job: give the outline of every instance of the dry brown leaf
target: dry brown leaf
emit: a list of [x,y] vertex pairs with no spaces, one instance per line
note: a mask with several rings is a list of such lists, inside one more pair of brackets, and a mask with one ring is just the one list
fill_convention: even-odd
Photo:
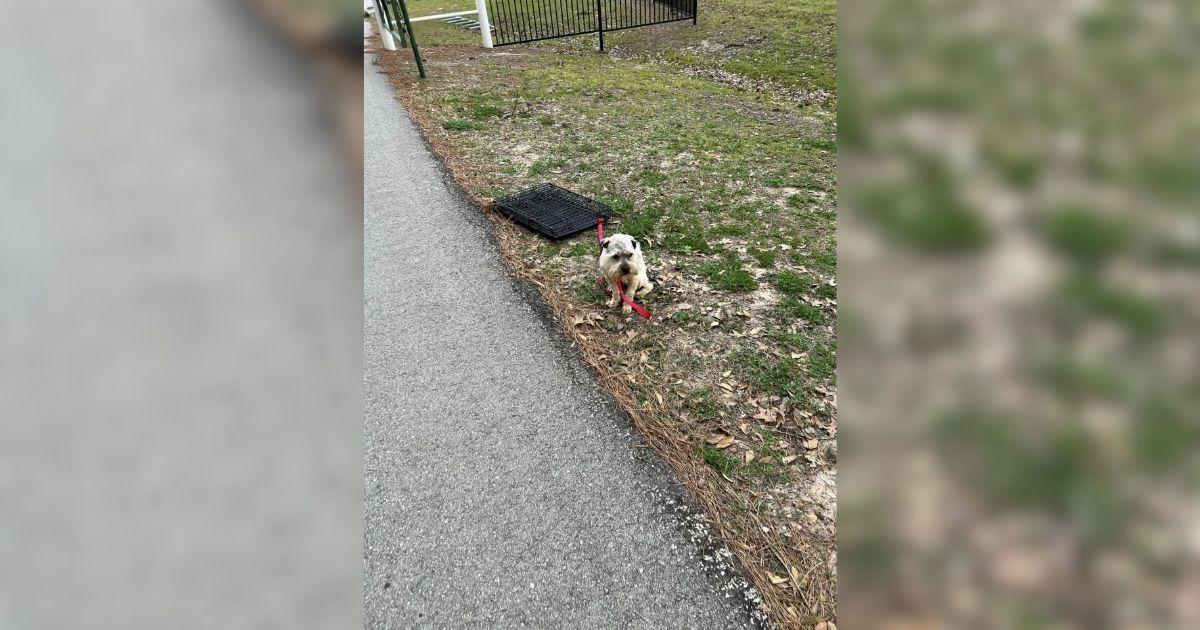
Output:
[[838,630],[834,622],[828,621],[822,621],[818,622],[814,628],[814,630]]
[[721,440],[715,443],[716,448],[720,449],[724,449],[729,447],[735,442],[735,438],[732,436],[724,436]]
[[777,575],[773,573],[769,573],[769,578],[772,584],[778,585],[788,582],[787,578],[782,577]]
[[665,405],[665,401],[664,398],[661,393],[655,392],[655,397],[660,405]]
[[716,434],[709,436],[706,440],[706,442],[711,445],[714,445],[724,439],[725,435],[723,434]]
[[753,418],[762,420],[767,422],[771,422],[774,418],[774,414],[773,410],[763,409],[753,416]]
[[755,459],[755,455],[753,451],[747,450],[744,455],[744,462],[749,463]]
[[784,457],[780,461],[784,464],[789,464],[793,461],[797,459],[798,455],[789,455]]
[[729,392],[734,392],[735,390],[733,386],[728,383],[723,382],[719,384],[721,388],[724,389]]
[[819,443],[818,440],[814,439],[803,441],[802,446],[807,449],[816,449]]
[[739,424],[739,429],[744,433],[749,433],[749,429],[748,424],[744,423],[740,423],[742,424]]

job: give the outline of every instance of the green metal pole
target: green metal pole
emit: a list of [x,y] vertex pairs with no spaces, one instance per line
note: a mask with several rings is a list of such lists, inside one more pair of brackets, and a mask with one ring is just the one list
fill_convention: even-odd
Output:
[[419,74],[422,79],[426,78],[426,74],[416,40],[412,30],[410,19],[405,0],[399,0],[401,10],[408,39],[418,68]]
[[602,9],[602,0],[596,0],[598,24],[599,40],[599,47],[601,51],[604,51],[604,27]]

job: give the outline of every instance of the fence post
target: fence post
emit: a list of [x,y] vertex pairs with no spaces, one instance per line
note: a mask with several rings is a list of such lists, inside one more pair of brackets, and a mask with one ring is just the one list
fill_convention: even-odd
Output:
[[386,23],[386,18],[383,11],[380,0],[374,0],[376,23],[385,50],[393,51],[397,49],[389,28]]
[[476,0],[476,4],[481,33],[483,47],[489,49],[493,48],[493,44],[490,23],[490,19],[486,4],[486,0]]
[[698,0],[693,0],[692,3],[693,25],[697,25],[698,13]]
[[599,41],[599,46],[601,51],[604,51],[604,26],[602,10],[602,0],[596,0],[598,25]]
[[404,24],[403,32],[407,34],[407,38],[410,44],[419,73],[419,75],[422,79],[426,78],[426,74],[416,40],[414,33],[413,35],[410,19],[405,0],[399,0],[400,7]]

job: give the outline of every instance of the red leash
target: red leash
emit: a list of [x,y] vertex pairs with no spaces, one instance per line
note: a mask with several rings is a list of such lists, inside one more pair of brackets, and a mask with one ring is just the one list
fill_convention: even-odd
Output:
[[[629,306],[640,315],[647,320],[651,318],[651,313],[645,308],[632,300],[624,294],[622,283],[619,279],[616,283],[619,296],[622,301]],[[604,223],[602,217],[597,223],[598,241],[602,242],[604,237]],[[604,279],[600,278],[600,283],[604,284]]]

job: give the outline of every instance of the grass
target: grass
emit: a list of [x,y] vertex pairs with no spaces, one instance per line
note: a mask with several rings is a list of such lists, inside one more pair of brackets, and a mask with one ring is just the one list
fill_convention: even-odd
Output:
[[604,304],[610,297],[594,278],[584,278],[575,284],[574,289],[574,296],[581,301],[594,304]]
[[485,129],[485,126],[476,122],[460,119],[446,120],[442,125],[444,129],[451,131],[468,131]]
[[1130,243],[1131,227],[1116,220],[1105,217],[1080,206],[1072,205],[1053,210],[1043,219],[1041,227],[1046,240],[1059,251],[1084,263],[1094,263],[1118,253]]
[[809,276],[785,270],[778,275],[776,279],[776,287],[783,293],[790,295],[799,295],[807,292],[809,287],[814,283],[813,279]]
[[[643,300],[656,315],[649,325],[604,305],[608,297],[596,282],[594,232],[552,245],[505,222],[497,223],[497,239],[520,277],[533,280],[563,321],[583,322],[564,327],[617,401],[627,401],[636,425],[679,471],[681,479],[715,511],[723,536],[754,538],[735,548],[781,628],[809,627],[832,616],[836,600],[831,583],[816,580],[798,594],[773,587],[762,571],[778,562],[770,548],[807,574],[818,575],[834,548],[781,537],[782,526],[762,532],[736,497],[766,491],[756,519],[792,519],[778,497],[801,496],[804,476],[833,470],[837,452],[822,450],[811,468],[784,467],[776,461],[804,441],[796,424],[781,425],[774,437],[757,432],[766,424],[753,416],[788,399],[791,405],[835,421],[831,397],[836,360],[834,339],[837,195],[836,3],[832,0],[705,0],[698,26],[680,23],[606,33],[607,53],[598,55],[593,35],[480,51],[476,33],[438,22],[421,22],[416,27],[430,79],[416,82],[409,54],[387,55],[397,88],[459,180],[477,197],[493,197],[548,181],[599,200],[613,208],[607,231],[630,233],[642,243],[657,289]],[[761,457],[739,464],[745,453],[695,446],[717,431],[737,435]],[[413,16],[472,8],[467,0],[411,0]],[[916,233],[936,231],[914,225],[906,207],[888,211],[884,220]],[[723,473],[728,478],[699,483],[694,470]],[[802,612],[798,621],[786,612],[788,606]]]
[[824,314],[822,310],[818,308],[804,303],[792,297],[787,297],[780,301],[780,310],[788,317],[799,319],[812,324],[821,324],[824,320]]
[[760,391],[766,393],[791,396],[797,396],[803,393],[805,385],[800,380],[799,370],[795,362],[788,358],[775,359],[758,350],[741,349],[729,354],[728,363],[745,375],[747,382]]
[[748,252],[758,265],[763,268],[770,268],[775,265],[776,257],[776,252],[769,250],[763,250],[755,247],[750,247]]
[[702,456],[705,462],[723,475],[728,476],[736,469],[738,465],[737,461],[719,450],[710,446],[705,446],[702,450]]
[[1032,441],[1016,433],[1013,420],[985,409],[966,408],[947,413],[934,425],[935,439],[954,455],[953,463],[964,475],[987,493],[990,499],[1001,505],[1035,509],[1074,520],[1089,543],[1094,543],[1113,539],[1125,525],[1122,506],[1125,502],[1116,483],[1095,455],[1096,443],[1077,425],[1049,428]]
[[863,192],[860,200],[864,215],[876,221],[881,230],[895,241],[923,251],[943,254],[978,251],[991,241],[991,230],[979,215],[962,200],[960,191],[944,168],[917,161],[912,184],[880,185]]
[[700,268],[700,272],[714,288],[725,291],[738,292],[750,291],[757,287],[757,282],[742,266],[741,261],[735,253],[729,252],[721,260],[703,264]]

